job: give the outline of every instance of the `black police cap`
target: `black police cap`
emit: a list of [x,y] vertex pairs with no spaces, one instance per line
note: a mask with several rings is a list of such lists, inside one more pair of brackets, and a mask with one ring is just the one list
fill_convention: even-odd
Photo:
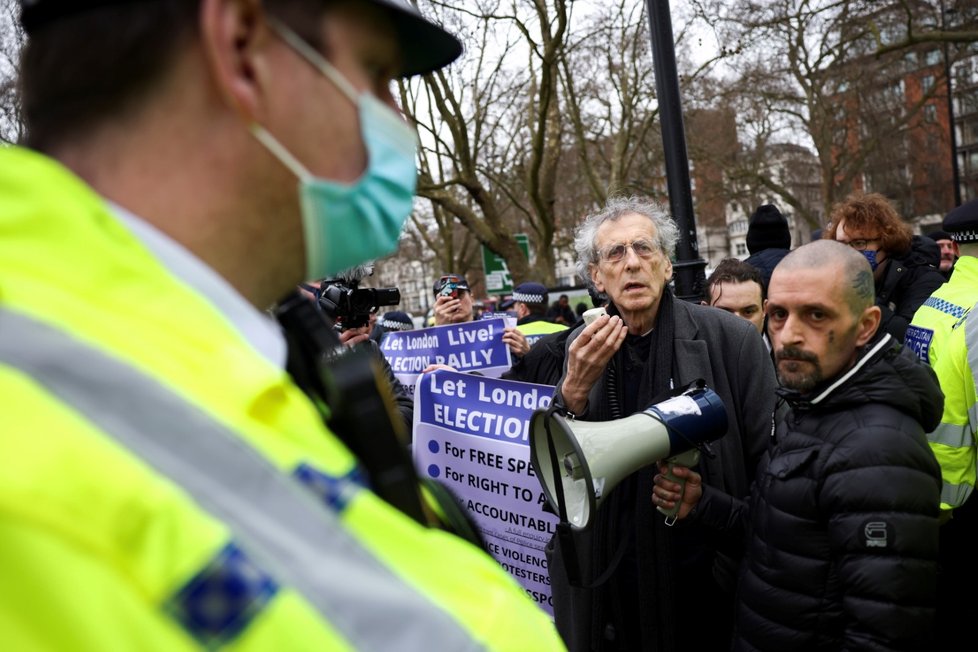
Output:
[[414,324],[412,319],[406,312],[400,311],[391,311],[384,314],[380,320],[380,325],[387,330],[394,330],[401,331],[414,329]]
[[978,197],[959,206],[948,213],[943,220],[943,229],[949,233],[955,242],[962,243],[978,242]]
[[545,286],[536,282],[524,282],[515,288],[511,297],[513,301],[532,304],[543,304],[548,302],[548,292]]
[[[461,55],[463,48],[459,40],[441,27],[423,17],[418,9],[408,0],[360,0],[384,9],[390,16],[397,35],[403,58],[403,75],[408,76],[430,72],[449,64]],[[21,0],[21,23],[27,33],[31,34],[43,26],[62,18],[100,7],[135,2],[140,0]]]

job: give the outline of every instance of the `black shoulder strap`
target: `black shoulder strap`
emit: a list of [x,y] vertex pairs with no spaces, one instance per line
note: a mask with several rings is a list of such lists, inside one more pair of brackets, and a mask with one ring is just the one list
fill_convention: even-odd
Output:
[[295,382],[315,403],[328,426],[358,458],[370,478],[371,488],[383,499],[418,522],[427,525],[431,524],[424,509],[419,489],[420,482],[407,448],[408,439],[401,420],[397,418],[390,390],[384,383],[378,363],[369,352],[343,346],[325,316],[306,298],[295,291],[278,304],[274,313],[285,333],[289,349],[287,370]]

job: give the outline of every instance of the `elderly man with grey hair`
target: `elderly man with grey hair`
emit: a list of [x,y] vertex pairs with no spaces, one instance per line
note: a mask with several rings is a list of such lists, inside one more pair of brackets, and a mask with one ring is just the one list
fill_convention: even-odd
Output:
[[[674,299],[669,284],[672,274],[671,256],[679,232],[661,206],[636,198],[615,198],[580,225],[575,240],[581,274],[610,299],[608,313],[569,337],[563,374],[554,399],[581,420],[606,421],[626,417],[666,398],[699,378],[720,395],[728,413],[728,433],[714,445],[714,457],[704,457],[698,467],[705,482],[735,496],[746,496],[757,463],[769,440],[775,404],[775,376],[762,338],[750,323],[723,311]],[[573,547],[555,537],[548,548],[556,624],[570,650],[673,650],[680,644],[692,650],[726,649],[729,644],[735,559],[720,556],[699,526],[668,528],[649,502],[655,469],[650,466],[624,479],[601,507],[594,526],[573,536]],[[568,570],[567,561],[581,570],[578,582]]]

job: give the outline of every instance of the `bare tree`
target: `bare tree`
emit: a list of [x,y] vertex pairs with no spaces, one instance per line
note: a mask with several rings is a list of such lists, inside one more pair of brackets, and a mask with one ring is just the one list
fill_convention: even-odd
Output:
[[[914,195],[908,179],[895,162],[906,153],[909,132],[918,125],[921,109],[935,98],[936,87],[913,95],[900,85],[911,64],[903,53],[879,53],[880,38],[897,41],[907,34],[901,27],[906,3],[883,3],[853,0],[771,0],[763,2],[725,3],[715,0],[696,1],[702,19],[708,21],[726,43],[737,43],[737,55],[726,60],[737,76],[725,94],[744,110],[753,156],[740,157],[741,165],[730,168],[730,177],[778,195],[813,227],[820,226],[816,218],[846,193],[871,181],[895,198],[909,200]],[[807,204],[763,165],[764,150],[774,143],[808,142],[819,158],[823,204],[817,208]]]
[[933,0],[929,2],[918,0],[897,0],[895,10],[899,13],[902,27],[897,38],[887,38],[884,30],[876,29],[876,56],[882,56],[894,52],[901,52],[915,48],[922,44],[951,44],[966,45],[978,42],[978,3],[973,0]]
[[654,129],[658,115],[655,99],[655,82],[643,2],[619,0],[602,7],[587,18],[576,32],[576,39],[568,48],[568,56],[562,60],[560,70],[568,116],[572,125],[577,160],[595,202],[603,203],[609,194],[648,186],[647,170],[638,170],[641,153],[647,150],[651,138],[659,138]]
[[[436,14],[471,44],[461,65],[426,76],[420,84],[401,84],[402,105],[418,125],[422,146],[418,194],[437,205],[433,215],[450,214],[479,241],[504,258],[516,282],[532,277],[548,283],[553,281],[554,188],[562,144],[562,120],[557,89],[557,69],[566,45],[568,13],[564,2],[535,1],[529,8],[517,1],[479,0],[474,7],[456,8],[435,3]],[[527,228],[536,253],[536,265],[533,273],[514,236],[519,228]],[[525,57],[522,65],[516,64],[513,55]]]
[[[418,125],[423,150],[418,194],[439,206],[426,220],[435,220],[428,231],[432,236],[447,237],[450,229],[441,216],[449,216],[507,262],[515,282],[530,278],[549,284],[554,281],[554,251],[566,248],[580,216],[614,193],[630,192],[654,195],[663,191],[661,150],[647,22],[643,2],[585,0],[479,0],[464,7],[432,2],[436,16],[462,35],[469,48],[462,64],[425,78],[422,84],[402,84],[402,105]],[[527,231],[535,257],[527,262],[512,235]],[[448,242],[437,250],[452,251]]]

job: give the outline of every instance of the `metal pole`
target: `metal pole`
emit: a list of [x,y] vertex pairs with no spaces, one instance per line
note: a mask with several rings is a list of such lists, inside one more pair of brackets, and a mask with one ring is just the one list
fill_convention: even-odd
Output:
[[681,299],[699,302],[705,295],[705,261],[699,257],[686,145],[669,4],[667,0],[646,0],[650,31],[668,191],[671,211],[679,230],[679,236],[674,267],[676,294]]

